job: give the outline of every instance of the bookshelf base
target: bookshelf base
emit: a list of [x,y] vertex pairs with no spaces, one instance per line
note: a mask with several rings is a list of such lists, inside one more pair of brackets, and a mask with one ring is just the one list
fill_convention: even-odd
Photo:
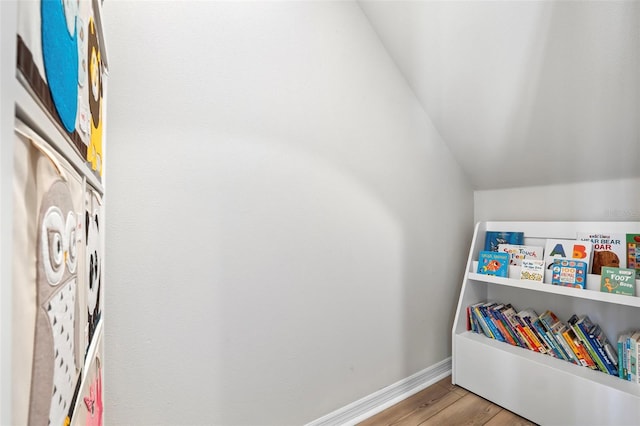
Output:
[[577,425],[636,425],[640,418],[640,386],[632,383],[521,348],[516,347],[470,332],[463,332],[454,336],[454,368],[453,383],[481,396],[538,424]]

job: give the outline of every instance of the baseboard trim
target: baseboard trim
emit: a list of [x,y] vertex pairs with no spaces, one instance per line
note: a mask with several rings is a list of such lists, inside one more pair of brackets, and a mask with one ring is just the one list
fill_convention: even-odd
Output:
[[378,413],[404,399],[420,391],[442,379],[451,373],[451,357],[450,357],[386,387],[337,410],[307,424],[306,426],[352,426]]

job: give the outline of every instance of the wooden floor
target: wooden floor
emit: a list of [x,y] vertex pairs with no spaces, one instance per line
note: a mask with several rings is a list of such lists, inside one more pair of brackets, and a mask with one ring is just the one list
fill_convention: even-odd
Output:
[[470,425],[505,426],[522,426],[535,424],[464,389],[451,384],[451,375],[431,386],[366,420],[357,426],[414,426],[437,425],[441,426]]

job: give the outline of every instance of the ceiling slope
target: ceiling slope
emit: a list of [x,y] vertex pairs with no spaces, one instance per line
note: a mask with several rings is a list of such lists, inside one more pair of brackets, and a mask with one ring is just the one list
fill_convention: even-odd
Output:
[[374,1],[360,0],[359,4],[372,25],[476,189],[486,189],[640,177],[640,1],[597,1],[593,2],[539,1],[510,2],[470,1]]

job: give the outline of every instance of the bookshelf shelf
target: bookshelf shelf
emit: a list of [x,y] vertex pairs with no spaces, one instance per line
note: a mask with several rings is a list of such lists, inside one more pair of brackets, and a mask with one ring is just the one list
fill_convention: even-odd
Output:
[[[513,304],[518,310],[531,308],[540,313],[550,308],[565,323],[572,314],[586,315],[600,325],[613,344],[622,332],[640,328],[640,297],[604,293],[599,291],[599,275],[590,275],[585,290],[480,274],[476,273],[478,254],[483,248],[485,231],[524,231],[526,245],[544,245],[547,238],[574,239],[577,232],[601,232],[640,233],[640,222],[481,222],[476,225],[452,330],[452,382],[539,424],[590,425],[615,424],[636,424],[640,416],[640,385],[594,370],[467,331],[467,306],[490,300]],[[510,271],[509,276],[519,276],[519,271]]]
[[551,369],[569,373],[589,381],[599,383],[599,384],[635,397],[640,398],[640,386],[630,382],[622,380],[616,377],[576,365],[533,351],[494,340],[473,332],[465,332],[458,336],[461,339],[468,339],[481,345],[487,346],[494,350],[505,352],[526,362],[534,362]]
[[[604,293],[599,291],[587,289],[579,289],[548,284],[533,283],[517,279],[490,276],[476,273],[469,273],[468,279],[475,282],[483,282],[489,284],[501,285],[552,294],[597,301],[640,308],[640,297],[629,296],[625,295]],[[598,278],[600,276],[592,276]]]

